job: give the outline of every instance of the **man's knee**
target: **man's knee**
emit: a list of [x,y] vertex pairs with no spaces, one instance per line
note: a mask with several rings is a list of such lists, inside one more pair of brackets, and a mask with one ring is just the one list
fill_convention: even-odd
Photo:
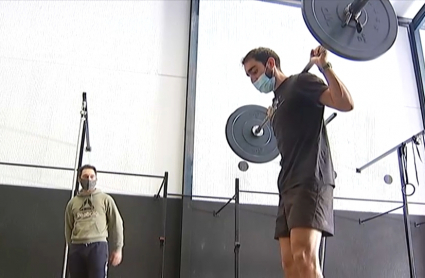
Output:
[[321,236],[321,232],[311,229],[293,229],[291,232],[291,245],[292,255],[294,263],[298,265],[300,264],[315,267],[318,261],[318,256],[320,244]]
[[306,245],[304,246],[300,246],[293,251],[294,267],[298,273],[299,277],[318,278],[320,277],[323,278],[318,260],[316,253],[312,250],[311,246]]
[[292,254],[288,254],[288,256],[282,257],[282,268],[285,270],[290,270],[295,267],[294,260]]
[[292,278],[297,278],[299,277],[298,272],[299,274],[298,268],[293,259],[292,255],[291,253],[288,257],[284,258],[282,258],[282,268],[285,275],[285,277]]
[[286,276],[284,277],[289,277],[289,278],[293,277],[297,277],[296,272],[297,274],[297,268],[295,264],[293,259],[289,237],[285,237],[287,238],[279,238],[280,245],[281,249],[281,262],[283,270]]
[[316,264],[316,260],[317,258],[309,246],[300,246],[293,250],[293,263],[295,263],[298,265],[314,265]]

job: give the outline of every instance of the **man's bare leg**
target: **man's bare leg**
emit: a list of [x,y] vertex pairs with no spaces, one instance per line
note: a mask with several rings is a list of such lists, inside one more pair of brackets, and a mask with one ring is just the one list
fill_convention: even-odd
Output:
[[285,237],[283,238],[279,238],[279,242],[280,246],[281,254],[282,267],[284,272],[284,277],[287,278],[299,278],[298,271],[297,267],[295,266],[293,257],[291,249],[291,245],[289,237]]
[[314,229],[308,228],[292,228],[290,238],[291,249],[293,257],[294,263],[300,276],[298,277],[307,278],[323,278],[320,266],[319,257],[319,252],[322,234],[320,231]]

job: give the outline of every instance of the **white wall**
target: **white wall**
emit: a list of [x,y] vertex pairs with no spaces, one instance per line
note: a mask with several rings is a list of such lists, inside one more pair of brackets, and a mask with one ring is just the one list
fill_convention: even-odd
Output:
[[[169,192],[181,193],[186,85],[190,8],[190,1],[156,1],[8,1],[0,2],[0,129],[0,161],[68,167],[73,168],[76,155],[82,92],[87,92],[89,116],[89,128],[92,153],[84,153],[84,162],[96,165],[99,170],[163,175],[165,171],[169,171]],[[67,189],[72,187],[72,172],[32,169],[0,166],[0,183]],[[99,186],[106,191],[127,194],[154,195],[162,181],[99,174]]]
[[[299,8],[258,1],[201,1],[200,10],[199,42],[196,107],[194,170],[193,193],[198,195],[221,196],[234,196],[234,178],[240,177],[242,190],[277,192],[277,179],[280,157],[267,164],[250,164],[250,169],[244,174],[236,167],[240,159],[232,152],[225,139],[224,127],[228,116],[238,107],[248,104],[271,105],[272,94],[266,96],[258,93],[245,75],[241,62],[244,55],[253,48],[260,46],[270,47],[280,55],[283,71],[287,74],[299,73],[308,62],[310,50],[318,45],[306,27]],[[399,168],[396,152],[359,174],[354,170],[423,129],[407,33],[405,28],[400,28],[396,43],[387,53],[375,60],[367,62],[353,62],[330,54],[329,58],[337,74],[348,87],[355,101],[355,111],[348,113],[338,113],[337,117],[328,127],[334,162],[338,175],[335,193],[337,197],[401,201]],[[341,210],[382,211],[394,208],[396,204],[335,200],[335,208]],[[243,194],[240,202],[259,204],[277,205],[278,199],[274,196],[253,195]],[[423,164],[417,159],[421,186],[417,186],[417,192],[409,201],[423,201],[425,197],[425,180]],[[416,184],[411,147],[409,144],[409,180]],[[425,214],[425,206],[411,206],[411,214]],[[395,181],[390,185],[385,184],[383,178],[386,173],[392,175]],[[325,112],[326,118],[335,111],[327,108]],[[316,68],[310,71],[321,76]],[[423,144],[420,148],[423,159]]]

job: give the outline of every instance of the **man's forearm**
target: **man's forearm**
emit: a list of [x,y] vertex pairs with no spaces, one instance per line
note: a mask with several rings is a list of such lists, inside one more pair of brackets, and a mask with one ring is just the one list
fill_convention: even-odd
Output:
[[71,240],[73,221],[73,217],[71,212],[71,209],[67,206],[65,213],[65,239],[68,244],[72,243],[71,242]]
[[327,81],[330,92],[333,102],[339,106],[341,105],[348,109],[349,110],[353,109],[354,104],[351,96],[348,90],[341,80],[339,79],[331,68],[329,68],[322,70],[321,71]]
[[122,249],[124,244],[124,238],[122,226],[118,225],[112,228],[111,232],[113,236],[112,248],[115,249],[112,251],[118,251]]
[[65,228],[65,239],[67,244],[70,244],[71,242],[71,232],[72,232],[70,228],[67,225]]
[[115,203],[112,198],[109,200],[108,217],[109,227],[109,231],[111,234],[112,244],[112,248],[116,250],[113,251],[117,251],[121,250],[124,244],[124,233],[123,220]]

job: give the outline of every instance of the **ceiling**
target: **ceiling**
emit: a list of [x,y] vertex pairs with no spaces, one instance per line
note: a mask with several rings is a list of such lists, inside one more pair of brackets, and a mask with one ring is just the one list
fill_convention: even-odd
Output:
[[425,0],[390,0],[393,6],[396,13],[399,17],[402,17],[412,19],[417,13],[420,9],[425,3]]

